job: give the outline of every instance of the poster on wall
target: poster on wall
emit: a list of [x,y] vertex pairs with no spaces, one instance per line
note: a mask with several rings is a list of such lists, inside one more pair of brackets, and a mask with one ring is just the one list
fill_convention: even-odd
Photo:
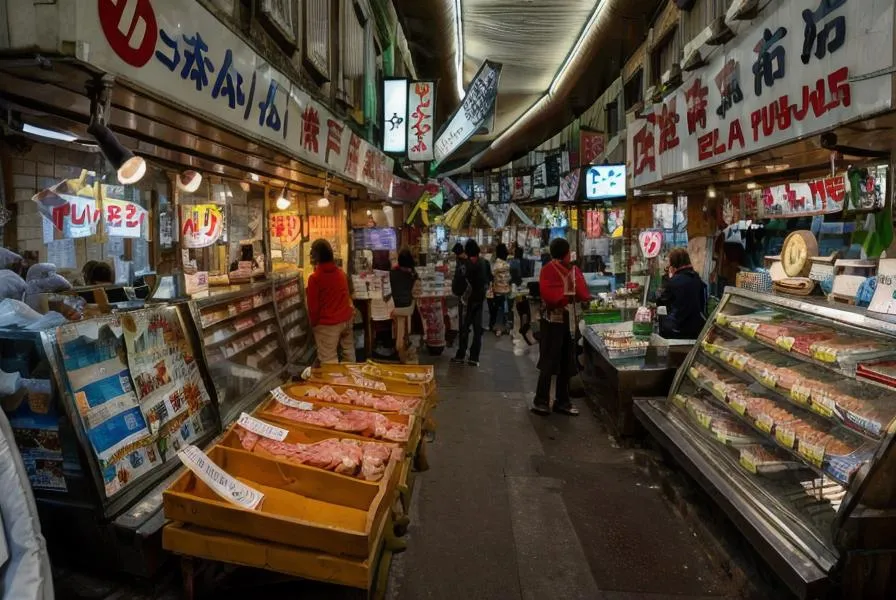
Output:
[[48,379],[37,379],[23,378],[18,381],[16,391],[4,397],[2,407],[9,420],[15,442],[19,449],[31,486],[35,489],[59,491],[67,491],[67,485],[64,476],[62,446],[59,430],[60,416],[55,405],[52,389],[52,382]]
[[60,326],[56,331],[56,339],[62,357],[66,382],[87,438],[98,461],[106,497],[111,497],[160,464],[162,461],[132,385],[126,361],[123,333],[118,315]]
[[284,249],[292,248],[300,244],[303,238],[302,233],[302,218],[296,213],[280,213],[271,214],[269,220],[271,238],[278,240]]
[[181,212],[180,229],[181,243],[184,248],[201,248],[211,246],[222,237],[224,221],[220,206],[213,204],[198,204],[196,205],[184,205],[180,207]]
[[626,127],[627,145],[634,186],[643,186],[683,172],[704,168],[832,129],[859,118],[886,111],[892,107],[891,79],[867,75],[887,72],[894,64],[892,37],[894,22],[894,4],[891,0],[831,1],[771,2],[750,25],[724,46],[724,52],[712,52],[705,66],[685,74],[682,85]]
[[103,201],[104,222],[106,235],[123,238],[139,238],[148,239],[149,230],[148,225],[149,221],[148,211],[136,203],[118,198],[116,195],[123,192],[123,188],[119,186],[104,186]]
[[206,411],[203,419],[203,409],[212,404],[195,359],[195,353],[188,339],[178,310],[172,306],[122,314],[121,321],[127,352],[127,363],[141,411],[164,459],[172,452],[176,452],[201,437],[210,418]]
[[605,143],[606,137],[604,133],[591,131],[580,131],[579,158],[583,166],[591,165],[605,150]]

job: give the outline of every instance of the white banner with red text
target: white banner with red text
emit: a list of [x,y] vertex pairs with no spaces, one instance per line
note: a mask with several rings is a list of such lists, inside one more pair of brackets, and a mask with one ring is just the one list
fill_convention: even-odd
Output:
[[685,75],[683,83],[660,103],[648,108],[627,127],[628,158],[634,188],[651,184],[673,175],[699,169],[828,130],[843,123],[888,110],[892,103],[891,76],[884,72],[893,66],[893,35],[894,3],[890,0],[783,0],[769,3],[754,22],[737,21],[730,24],[737,36],[725,46],[701,49],[709,64]]

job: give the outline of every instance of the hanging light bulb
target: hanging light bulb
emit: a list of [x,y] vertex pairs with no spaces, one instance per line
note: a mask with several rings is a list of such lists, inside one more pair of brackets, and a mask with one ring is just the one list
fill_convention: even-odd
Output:
[[328,176],[325,176],[325,185],[323,195],[317,202],[317,206],[320,208],[326,208],[330,206],[329,193],[329,183]]
[[244,192],[248,193],[249,192],[251,187],[249,183],[250,182],[243,181],[241,183],[240,181],[240,186],[243,191]]
[[291,200],[287,196],[285,190],[282,195],[276,200],[275,205],[277,209],[282,211],[288,209],[291,205]]

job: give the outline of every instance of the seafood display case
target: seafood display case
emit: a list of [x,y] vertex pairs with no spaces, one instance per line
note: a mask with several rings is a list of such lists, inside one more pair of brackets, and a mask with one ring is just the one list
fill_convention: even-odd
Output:
[[658,441],[711,496],[796,595],[807,598],[838,591],[850,597],[893,597],[896,580],[888,566],[895,556],[892,541],[896,532],[896,452],[893,441],[896,413],[896,319],[849,306],[762,294],[730,287],[677,375],[667,398],[635,398],[635,415]]

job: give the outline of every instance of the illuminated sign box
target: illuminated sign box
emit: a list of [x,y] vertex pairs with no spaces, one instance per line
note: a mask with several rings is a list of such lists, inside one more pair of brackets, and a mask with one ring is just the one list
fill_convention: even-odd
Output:
[[408,130],[407,126],[408,108],[408,79],[385,79],[383,83],[383,151],[389,154],[404,154],[407,149],[407,141]]
[[587,200],[602,200],[616,198],[622,198],[626,196],[626,165],[602,165],[589,167],[585,173],[584,184],[585,196]]

